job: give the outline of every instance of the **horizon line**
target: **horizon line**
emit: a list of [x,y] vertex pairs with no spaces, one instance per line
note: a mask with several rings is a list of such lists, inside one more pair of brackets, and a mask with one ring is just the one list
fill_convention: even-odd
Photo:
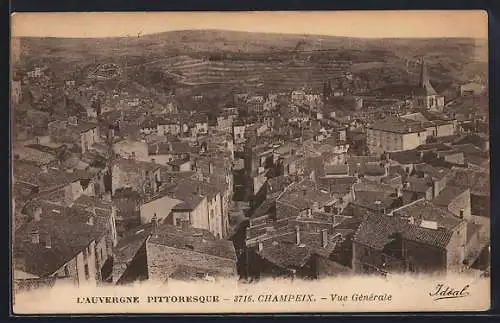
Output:
[[127,34],[133,37],[140,33],[147,35],[186,30],[222,30],[228,32],[259,33],[289,35],[308,35],[321,37],[348,37],[364,39],[397,38],[465,38],[488,39],[488,16],[485,11],[477,10],[398,10],[386,10],[384,11],[250,11],[228,12],[197,11],[185,12],[56,12],[34,13],[12,13],[11,18],[11,35],[28,37],[81,38],[125,38]]
[[139,38],[145,36],[152,36],[180,32],[206,31],[211,32],[229,32],[251,34],[285,35],[293,36],[312,37],[344,38],[349,39],[377,40],[390,39],[412,39],[416,40],[418,39],[422,40],[443,38],[448,39],[465,39],[484,40],[488,40],[488,37],[460,36],[379,36],[359,36],[337,35],[319,34],[313,33],[277,32],[249,31],[232,29],[212,28],[195,28],[191,29],[180,29],[160,31],[147,33],[137,32],[141,36],[126,34],[128,35],[105,36],[46,36],[34,35],[12,36],[10,38],[37,38],[74,39],[114,39],[135,38]]

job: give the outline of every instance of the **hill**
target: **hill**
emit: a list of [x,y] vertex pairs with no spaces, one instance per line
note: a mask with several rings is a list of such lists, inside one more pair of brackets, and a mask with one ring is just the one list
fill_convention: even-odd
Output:
[[442,88],[466,81],[476,76],[486,77],[487,41],[462,38],[436,39],[369,39],[327,36],[240,32],[215,30],[186,30],[120,38],[22,38],[21,43],[23,65],[46,64],[57,69],[87,68],[91,65],[113,63],[134,71],[147,66],[148,72],[162,73],[172,81],[184,86],[192,86],[225,83],[262,87],[290,87],[308,84],[318,88],[326,79],[337,78],[349,70],[371,88],[414,81],[419,57],[425,55],[431,79],[437,87]]

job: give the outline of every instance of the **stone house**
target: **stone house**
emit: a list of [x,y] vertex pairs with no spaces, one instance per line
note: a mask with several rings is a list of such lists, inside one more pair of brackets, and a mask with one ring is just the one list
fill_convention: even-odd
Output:
[[[202,279],[208,276],[215,278],[231,278],[236,279],[237,275],[236,262],[236,254],[232,242],[224,240],[216,239],[211,233],[206,230],[187,228],[182,229],[178,227],[167,224],[163,224],[153,229],[152,233],[146,242],[148,276],[150,280],[161,282],[166,282],[171,279],[179,279],[180,274],[184,273],[182,280],[191,279]],[[188,277],[184,277],[189,273]]]
[[108,218],[100,216],[98,212],[94,213],[92,209],[88,210],[76,208],[55,207],[51,205],[43,208],[38,207],[35,211],[33,220],[16,232],[15,237],[13,254],[14,260],[14,285],[21,288],[35,280],[51,278],[57,280],[67,281],[77,285],[94,285],[109,281],[112,269],[112,242],[109,238],[110,227]]
[[76,117],[71,117],[66,121],[54,121],[48,124],[50,138],[56,142],[67,143],[75,145],[81,149],[81,153],[85,153],[91,149],[94,144],[100,142],[99,128],[97,124],[89,122],[78,121]]
[[469,248],[471,248],[470,239],[473,234],[467,234],[468,222],[443,209],[423,200],[418,200],[393,211],[393,216],[375,214],[365,217],[353,239],[353,268],[355,272],[385,275],[396,273],[434,273],[443,274],[451,272],[459,272],[465,269]]

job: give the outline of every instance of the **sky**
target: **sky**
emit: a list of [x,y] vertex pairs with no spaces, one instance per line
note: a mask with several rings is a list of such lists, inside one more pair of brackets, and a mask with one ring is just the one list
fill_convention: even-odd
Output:
[[77,38],[135,36],[139,34],[152,34],[166,31],[196,29],[217,29],[238,31],[325,35],[376,38],[387,37],[425,37],[429,38],[460,37],[487,38],[487,12],[478,10],[448,10],[446,11],[328,11],[248,12],[167,12],[103,13],[13,13],[12,18],[12,36],[59,37],[73,37]]

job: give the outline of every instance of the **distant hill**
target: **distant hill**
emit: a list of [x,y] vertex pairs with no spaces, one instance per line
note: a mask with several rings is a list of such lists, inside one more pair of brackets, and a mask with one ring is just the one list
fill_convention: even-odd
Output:
[[[413,79],[419,57],[425,55],[431,79],[438,84],[450,84],[464,82],[478,75],[485,76],[487,71],[487,41],[464,38],[426,39],[380,39],[358,38],[312,35],[299,35],[211,30],[186,30],[147,35],[115,38],[21,38],[22,55],[21,59],[24,65],[45,63],[67,69],[95,64],[113,63],[129,67],[147,65],[164,73],[174,73],[169,76],[179,80],[186,80],[186,72],[189,80],[216,80],[223,83],[227,74],[232,77],[246,65],[251,67],[257,61],[274,67],[278,61],[285,66],[295,60],[305,61],[309,66],[304,69],[317,70],[302,74],[307,78],[313,78],[317,84],[333,72],[321,64],[329,64],[333,61],[353,61],[353,73],[367,79],[376,78],[376,83],[385,82],[389,85],[393,83],[403,83]],[[180,56],[188,68],[181,69],[163,61],[168,59],[175,61]],[[233,61],[233,63],[212,64],[206,65],[206,61]],[[221,69],[224,74],[203,76],[205,70],[212,74]],[[269,78],[275,83],[281,81],[272,74]],[[260,70],[265,71],[267,66],[261,66]]]

